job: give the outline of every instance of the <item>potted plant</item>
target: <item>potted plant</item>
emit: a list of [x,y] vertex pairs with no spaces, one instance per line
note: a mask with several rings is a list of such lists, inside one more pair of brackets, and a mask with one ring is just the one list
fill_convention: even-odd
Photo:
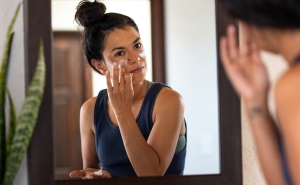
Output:
[[[43,98],[45,79],[45,64],[43,46],[43,42],[40,40],[37,66],[34,75],[28,88],[26,93],[25,100],[22,106],[19,117],[17,117],[13,102],[9,90],[6,85],[10,54],[11,46],[13,38],[13,27],[22,3],[19,3],[7,32],[4,52],[1,64],[0,75],[0,147],[0,184],[7,185],[11,185],[27,150],[35,125],[38,115],[40,105]],[[7,135],[6,130],[5,116],[6,94],[8,97],[9,101],[8,101],[10,112],[9,130]]]

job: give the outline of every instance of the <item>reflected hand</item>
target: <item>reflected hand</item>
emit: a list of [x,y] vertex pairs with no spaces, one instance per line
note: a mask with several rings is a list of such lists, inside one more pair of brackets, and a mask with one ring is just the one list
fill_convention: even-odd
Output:
[[247,35],[244,35],[243,39],[241,43],[241,49],[238,48],[237,43],[236,35],[237,35],[235,27],[231,25],[227,30],[227,36],[222,38],[220,41],[220,49],[222,61],[226,73],[234,88],[237,93],[245,99],[246,103],[255,103],[255,101],[264,101],[266,100],[269,87],[269,81],[266,69],[260,58],[258,50],[254,44],[250,42]]
[[79,177],[83,179],[93,179],[108,178],[112,178],[109,172],[108,172],[104,170],[102,170],[102,175],[98,173],[97,173],[100,169],[91,168],[87,168],[83,170],[76,170],[72,171],[69,175],[71,177]]
[[113,87],[110,78],[110,74],[108,70],[106,73],[107,87],[108,95],[110,102],[111,105],[114,111],[115,115],[117,115],[123,112],[124,108],[130,110],[131,110],[132,98],[133,100],[134,93],[132,83],[132,74],[130,73],[125,73],[126,66],[124,61],[120,61],[120,68],[119,70],[116,61],[113,65],[113,73],[112,75]]

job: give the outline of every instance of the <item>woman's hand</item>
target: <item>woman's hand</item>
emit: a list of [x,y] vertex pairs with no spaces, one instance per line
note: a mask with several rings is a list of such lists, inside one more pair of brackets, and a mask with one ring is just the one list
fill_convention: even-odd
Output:
[[109,172],[105,171],[106,170],[101,170],[102,172],[102,174],[97,172],[101,169],[89,168],[87,168],[83,170],[76,170],[72,171],[69,175],[71,177],[79,177],[83,179],[91,179],[108,178],[112,178]]
[[266,69],[260,58],[258,50],[254,44],[250,42],[247,35],[243,35],[240,49],[238,48],[236,36],[237,36],[236,30],[234,26],[230,25],[227,30],[227,36],[220,39],[220,47],[222,62],[224,66],[226,73],[234,88],[237,93],[245,99],[247,105],[257,103],[262,101],[266,101],[268,91],[269,87],[269,81]]
[[120,69],[118,69],[117,62],[113,63],[113,73],[112,75],[113,87],[111,81],[110,73],[108,70],[106,73],[107,87],[108,95],[110,102],[110,104],[112,107],[116,116],[121,113],[125,110],[130,110],[134,93],[132,85],[132,74],[130,73],[125,73],[125,69],[126,67],[124,61],[120,61]]

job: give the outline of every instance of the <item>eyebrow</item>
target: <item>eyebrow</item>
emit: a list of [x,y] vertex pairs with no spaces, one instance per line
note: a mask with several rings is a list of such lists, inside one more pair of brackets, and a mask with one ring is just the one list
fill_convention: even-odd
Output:
[[[113,48],[111,52],[115,51],[116,50],[126,49],[123,47],[116,47],[114,48]],[[133,44],[134,44],[140,40],[141,38],[139,36],[138,38],[134,40]]]

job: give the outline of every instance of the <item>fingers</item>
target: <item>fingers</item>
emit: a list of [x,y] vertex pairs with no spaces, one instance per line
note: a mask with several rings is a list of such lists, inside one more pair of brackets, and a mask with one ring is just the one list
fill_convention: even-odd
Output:
[[109,172],[105,171],[106,170],[101,170],[101,173],[97,173],[100,171],[95,171],[93,175],[94,175],[94,178],[112,178]]
[[236,29],[233,25],[229,25],[227,29],[228,44],[229,48],[229,54],[231,58],[235,58],[237,57],[239,53],[238,48],[237,36]]
[[231,59],[230,58],[228,48],[228,41],[226,37],[222,37],[220,40],[220,53],[222,60],[221,60],[224,65],[225,69],[228,68],[228,67],[230,64]]
[[71,177],[85,177],[86,173],[84,170],[74,170],[76,171],[72,171],[69,175]]
[[124,83],[126,82],[124,82],[125,68],[126,70],[125,61],[123,60],[120,61],[120,66],[119,73],[120,83],[119,87],[120,91],[123,91],[124,89]]
[[119,71],[117,62],[114,62],[113,65],[113,75],[112,73],[113,77],[113,91],[118,91],[119,87]]
[[132,78],[133,74],[131,73],[126,73],[124,77],[125,81],[125,88],[127,89],[132,87]]
[[112,85],[110,77],[110,73],[107,69],[105,76],[106,74],[106,78],[107,88],[108,94],[111,94],[112,92]]
[[240,42],[240,53],[242,57],[246,57],[250,55],[249,54],[251,53],[251,47],[250,49],[251,43],[249,37],[247,33],[248,32],[243,32],[242,37],[240,37],[241,41]]
[[252,57],[251,55],[252,59],[252,61],[256,63],[262,63],[259,50],[257,48],[255,44],[253,44],[251,48]]
[[85,170],[76,170],[72,171],[69,175],[71,177],[81,177],[83,179],[89,179],[108,178],[112,178],[112,177],[109,172],[108,172],[104,170],[102,170],[102,174],[96,172],[100,171],[96,169],[87,169],[87,171]]

